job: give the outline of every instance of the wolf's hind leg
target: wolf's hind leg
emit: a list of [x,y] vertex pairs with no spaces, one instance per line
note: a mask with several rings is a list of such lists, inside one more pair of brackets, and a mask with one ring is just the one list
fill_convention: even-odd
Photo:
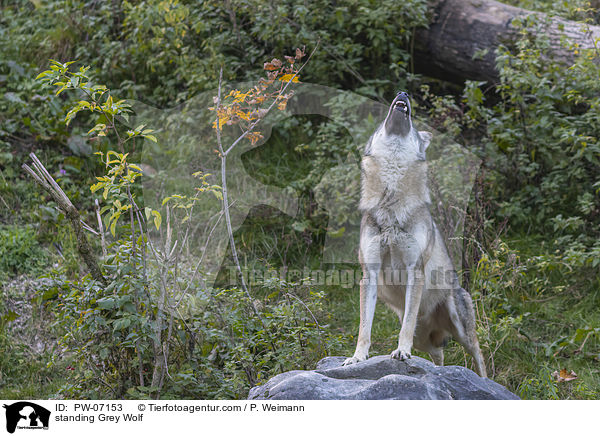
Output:
[[429,354],[433,361],[435,365],[439,366],[443,366],[444,364],[444,352],[443,347],[439,347],[437,348],[433,348],[429,350]]
[[428,351],[434,363],[438,366],[443,366],[444,362],[444,348],[447,343],[447,333],[443,330],[436,329],[436,330],[431,331],[428,337],[429,343],[430,345]]
[[454,305],[450,304],[449,311],[450,320],[452,325],[452,334],[456,341],[462,345],[465,349],[473,358],[475,364],[476,372],[482,377],[487,377],[486,369],[482,353],[480,349],[476,331],[475,315],[470,295],[462,288],[454,289]]

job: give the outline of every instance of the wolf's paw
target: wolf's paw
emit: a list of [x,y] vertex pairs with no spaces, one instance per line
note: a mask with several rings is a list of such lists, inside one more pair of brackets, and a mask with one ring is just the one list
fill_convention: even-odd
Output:
[[364,361],[368,358],[368,356],[364,356],[364,357],[355,355],[354,357],[348,358],[343,362],[342,366],[346,366],[354,364],[359,362]]
[[409,351],[405,351],[400,349],[395,349],[391,354],[391,358],[394,359],[398,359],[402,361],[406,360],[411,358],[411,354]]

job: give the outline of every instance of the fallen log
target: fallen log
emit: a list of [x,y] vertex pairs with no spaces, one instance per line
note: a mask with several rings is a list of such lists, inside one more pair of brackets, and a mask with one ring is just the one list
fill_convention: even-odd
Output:
[[414,58],[416,71],[425,75],[461,84],[466,80],[483,80],[493,83],[498,82],[499,78],[495,63],[496,49],[501,45],[512,47],[519,37],[517,22],[532,15],[536,16],[536,26],[529,30],[537,34],[544,34],[549,38],[550,44],[548,56],[569,64],[576,58],[572,47],[578,47],[579,52],[589,49],[599,50],[600,44],[600,26],[590,25],[549,16],[543,13],[530,11],[491,0],[434,0],[429,3],[432,19],[428,28],[419,29],[415,35],[415,45]]

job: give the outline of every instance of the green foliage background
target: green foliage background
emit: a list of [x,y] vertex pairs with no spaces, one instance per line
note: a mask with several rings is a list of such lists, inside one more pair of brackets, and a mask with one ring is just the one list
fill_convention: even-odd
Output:
[[[140,387],[130,362],[149,359],[150,351],[137,354],[129,333],[145,331],[145,314],[132,311],[128,299],[136,285],[123,272],[124,259],[107,260],[119,273],[112,276],[118,302],[102,305],[107,293],[80,271],[75,241],[63,216],[19,167],[34,150],[89,222],[96,222],[90,186],[104,170],[92,153],[109,149],[111,143],[86,139],[92,118],[82,112],[69,127],[62,120],[78,95],[65,93],[57,97],[34,78],[54,59],[91,66],[91,77],[121,98],[140,100],[157,107],[172,107],[216,87],[220,67],[227,83],[261,78],[263,62],[292,53],[297,46],[321,47],[303,72],[302,81],[344,89],[385,103],[401,88],[414,95],[416,114],[446,137],[462,144],[484,161],[469,208],[462,274],[476,303],[480,338],[491,377],[525,398],[600,398],[600,321],[599,302],[600,231],[600,75],[598,50],[582,53],[570,69],[546,57],[548,40],[532,32],[536,18],[521,22],[521,38],[497,52],[499,84],[466,81],[461,87],[421,76],[412,70],[411,50],[414,28],[428,24],[427,4],[424,0],[394,1],[355,0],[333,4],[326,1],[122,1],[2,1],[0,19],[0,275],[3,290],[0,305],[0,397],[138,398],[157,394]],[[251,319],[244,297],[234,288],[203,289],[196,283],[194,301],[202,310],[175,334],[170,376],[161,398],[244,398],[250,386],[286,369],[310,368],[324,354],[352,354],[358,322],[358,290],[334,286],[313,287],[300,283],[264,283],[254,290],[269,328]],[[325,172],[358,150],[345,129],[363,128],[357,121],[341,127],[317,117],[298,117],[279,124],[267,146],[245,156],[244,165],[264,183],[285,186],[300,196],[301,212],[296,220],[267,209],[255,210],[235,236],[247,267],[269,268],[317,266],[328,222],[315,200],[315,189]],[[598,24],[600,14],[581,1],[512,1],[515,5]],[[397,319],[383,307],[377,307],[373,354],[389,352],[397,334]],[[461,348],[452,343],[446,352],[448,364],[471,364]],[[576,371],[579,380],[556,384],[551,373],[562,368]],[[328,192],[343,199],[348,181],[341,175]],[[306,309],[287,294],[299,295],[319,320],[319,330]],[[77,322],[80,313],[92,308],[98,311],[95,320]],[[221,314],[204,301],[216,298]],[[88,369],[89,359],[98,359],[98,369]],[[45,278],[32,282],[43,271]],[[27,367],[15,373],[15,365]]]

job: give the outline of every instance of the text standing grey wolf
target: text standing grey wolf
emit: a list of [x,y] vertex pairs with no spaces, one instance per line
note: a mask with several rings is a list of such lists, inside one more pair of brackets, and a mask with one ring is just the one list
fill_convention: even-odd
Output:
[[[473,357],[477,374],[486,378],[486,369],[476,334],[475,316],[471,297],[460,285],[442,236],[429,211],[430,198],[427,183],[427,168],[425,153],[432,136],[430,132],[418,132],[412,125],[410,100],[407,93],[401,91],[392,102],[386,118],[369,139],[362,161],[362,185],[360,207],[362,214],[359,249],[359,259],[363,272],[360,288],[360,319],[359,334],[355,354],[343,363],[348,365],[367,359],[371,341],[371,329],[378,295],[400,317],[401,325],[397,349],[391,353],[391,357],[402,360],[410,358],[412,347],[430,354],[435,365],[443,365],[443,347],[451,335]],[[446,280],[439,284],[440,271]]]

